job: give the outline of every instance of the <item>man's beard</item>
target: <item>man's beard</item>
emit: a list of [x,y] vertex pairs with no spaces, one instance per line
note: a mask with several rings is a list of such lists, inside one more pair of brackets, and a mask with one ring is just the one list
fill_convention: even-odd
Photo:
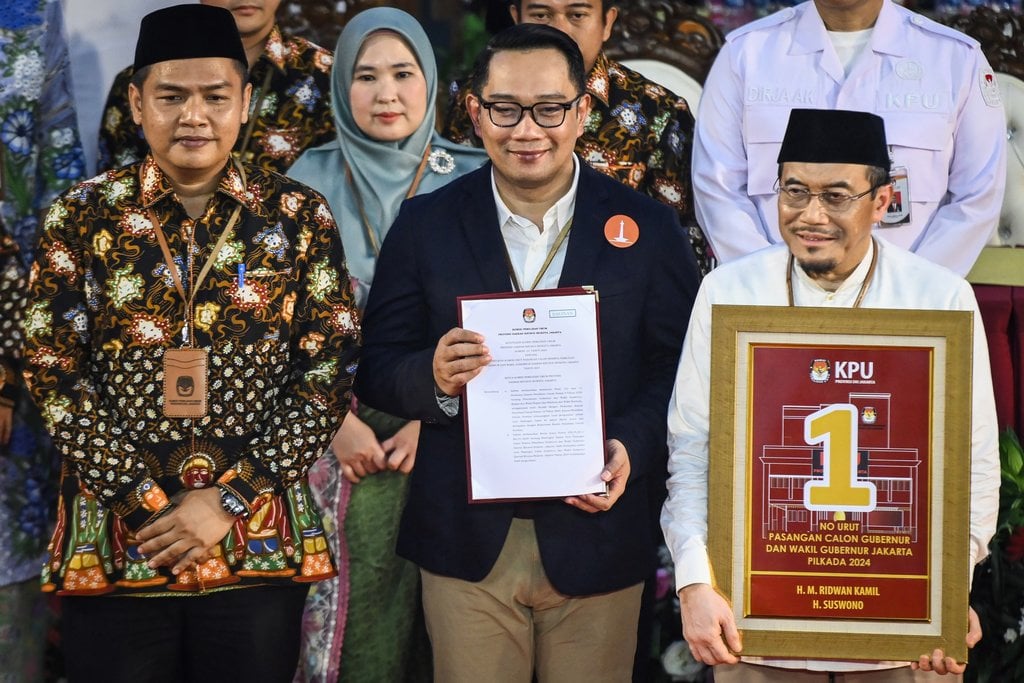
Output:
[[798,260],[798,264],[805,273],[810,276],[823,275],[831,272],[836,268],[837,264],[835,258],[822,261],[810,261]]

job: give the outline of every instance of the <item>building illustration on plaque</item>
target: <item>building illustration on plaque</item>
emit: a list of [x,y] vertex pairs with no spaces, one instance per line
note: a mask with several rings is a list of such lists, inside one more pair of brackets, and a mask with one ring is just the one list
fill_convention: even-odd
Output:
[[891,414],[892,395],[888,393],[866,393],[850,392],[846,402],[856,410],[856,473],[852,478],[854,486],[874,487],[873,504],[869,510],[810,510],[805,502],[805,486],[823,481],[827,475],[823,443],[810,445],[804,437],[807,418],[828,409],[828,405],[782,405],[776,443],[764,444],[753,465],[760,468],[760,480],[768,484],[760,502],[761,538],[767,539],[770,532],[797,533],[817,533],[823,523],[847,521],[846,529],[857,529],[858,534],[907,535],[911,543],[918,541],[919,513],[917,502],[920,498],[923,472],[921,455],[917,448],[894,447],[892,435],[899,432]]

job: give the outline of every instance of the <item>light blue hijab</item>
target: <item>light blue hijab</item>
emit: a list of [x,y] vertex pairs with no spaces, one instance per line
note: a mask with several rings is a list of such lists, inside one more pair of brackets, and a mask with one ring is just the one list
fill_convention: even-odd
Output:
[[[437,71],[433,49],[425,32],[414,17],[398,9],[381,7],[368,9],[355,16],[344,28],[337,43],[333,68],[331,98],[338,140],[303,153],[288,172],[289,176],[319,191],[326,197],[341,232],[349,272],[357,281],[356,294],[359,305],[364,306],[375,268],[375,254],[362,222],[357,202],[344,170],[347,162],[368,220],[380,245],[394,220],[417,171],[427,146],[431,146],[431,161],[425,169],[417,194],[433,191],[459,176],[482,165],[487,158],[483,151],[451,143],[435,132]],[[391,31],[401,36],[417,58],[426,81],[428,100],[424,120],[410,136],[397,142],[374,141],[360,130],[353,117],[349,95],[356,60],[364,42],[370,35],[381,30]]]

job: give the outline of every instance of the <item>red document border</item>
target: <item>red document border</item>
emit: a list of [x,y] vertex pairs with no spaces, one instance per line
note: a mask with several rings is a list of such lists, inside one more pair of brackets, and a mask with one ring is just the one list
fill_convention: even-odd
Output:
[[[910,661],[938,647],[961,662],[968,658],[965,641],[969,572],[969,498],[971,427],[972,313],[968,311],[937,311],[803,308],[746,306],[714,306],[712,324],[709,491],[734,491],[736,469],[748,466],[749,443],[739,441],[736,419],[746,419],[748,397],[739,389],[749,369],[741,360],[741,336],[758,344],[757,334],[774,341],[782,333],[793,343],[834,345],[833,337],[863,337],[863,346],[899,346],[907,337],[936,340],[932,348],[945,347],[944,363],[933,366],[933,384],[944,387],[944,414],[932,413],[933,429],[943,431],[944,452],[933,452],[933,473],[941,469],[944,486],[939,497],[944,523],[940,533],[932,533],[932,543],[941,545],[933,555],[942,566],[930,568],[930,576],[942,575],[937,608],[932,611],[931,633],[903,632],[884,620],[743,618],[745,577],[734,576],[734,567],[745,566],[742,555],[750,533],[745,496],[709,496],[708,547],[716,577],[716,586],[733,604],[734,615],[744,634],[744,654],[774,657]],[[854,348],[862,344],[842,344]],[[737,542],[737,529],[743,530]]]
[[[529,298],[566,296],[593,295],[595,299],[596,319],[596,332],[598,340],[598,372],[601,379],[599,385],[601,416],[601,443],[606,442],[606,412],[603,387],[603,358],[601,346],[600,297],[596,289],[588,286],[575,286],[551,289],[458,296],[457,301],[458,325],[463,326],[462,302],[475,300]],[[470,504],[521,502],[536,500],[560,500],[562,497],[543,497],[505,498],[497,499],[493,498],[479,499],[472,496],[472,462],[470,450],[468,419],[470,407],[467,394],[464,390],[460,395],[462,406],[467,476],[467,499]],[[604,459],[607,464],[607,452],[604,452]]]

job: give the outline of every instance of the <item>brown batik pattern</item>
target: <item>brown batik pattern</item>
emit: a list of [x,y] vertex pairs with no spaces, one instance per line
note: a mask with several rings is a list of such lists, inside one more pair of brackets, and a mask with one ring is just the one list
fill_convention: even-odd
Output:
[[[190,220],[157,164],[149,157],[142,163],[106,173],[70,189],[54,205],[46,219],[25,318],[27,379],[66,465],[62,510],[93,509],[80,501],[89,495],[133,530],[145,524],[182,490],[221,481],[238,494],[253,513],[266,503],[285,511],[288,487],[303,486],[306,469],[325,451],[348,405],[359,345],[358,314],[345,269],[339,233],[324,199],[309,187],[246,165],[247,183],[230,163],[203,217]],[[151,217],[159,220],[186,292],[239,203],[241,215],[196,294],[193,321],[195,345],[209,350],[209,413],[201,419],[165,418],[162,395],[164,350],[182,345],[186,308],[160,251]],[[239,524],[222,546],[228,560],[246,546],[245,528]],[[182,448],[188,447],[210,471],[184,471]],[[72,548],[51,542],[53,568]],[[58,523],[58,534],[75,527],[69,516]],[[289,514],[280,523],[288,528],[296,523]],[[46,578],[60,591],[59,576]],[[192,233],[194,246],[189,256],[188,235]],[[116,531],[113,518],[106,532]]]

